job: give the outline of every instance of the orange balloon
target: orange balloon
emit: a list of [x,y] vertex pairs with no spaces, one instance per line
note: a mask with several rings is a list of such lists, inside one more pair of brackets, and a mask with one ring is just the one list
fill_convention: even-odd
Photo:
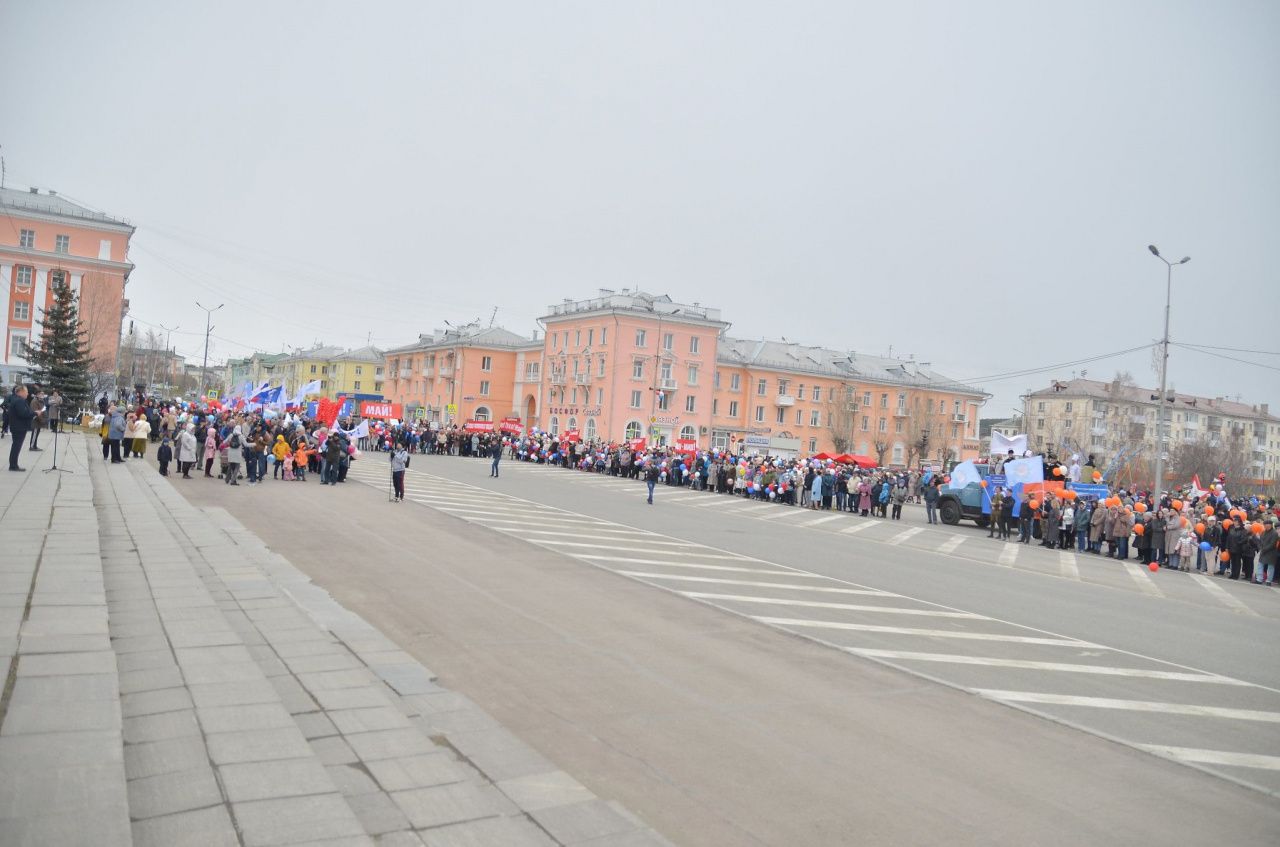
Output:
[[1263,524],[1259,522],[1256,522],[1251,525],[1251,531],[1256,535],[1261,535],[1264,530]]
[[1102,474],[1098,471],[1093,471],[1093,479],[1095,483],[1098,482],[1102,479]]
[[1221,525],[1223,530],[1227,530],[1233,525],[1231,519],[1224,519]]
[[1229,513],[1230,517],[1239,520],[1243,519],[1243,513],[1236,509],[1232,509]]
[[1062,467],[1058,466],[1053,469],[1053,475],[1060,477],[1063,475]]
[[1061,493],[1063,498],[1070,501],[1074,501],[1078,496],[1075,491],[1069,490],[1063,490]]
[[1137,502],[1134,507],[1138,513],[1144,513],[1148,510],[1146,504],[1142,502]]
[[1141,536],[1145,534],[1145,525],[1139,523],[1134,526],[1133,530],[1135,534]]
[[1230,555],[1227,551],[1223,551],[1220,555],[1220,561],[1224,562],[1228,562],[1230,559]]
[[1176,499],[1174,499],[1171,504],[1173,509],[1176,511],[1181,511],[1183,508],[1183,501]]
[[1029,500],[1029,507],[1033,510],[1037,510],[1040,506],[1040,502],[1037,500]]
[[1189,519],[1183,516],[1180,520],[1180,525],[1184,528],[1189,525]]
[[984,489],[988,487],[988,481],[984,479],[980,481],[980,487]]
[[1158,563],[1153,561],[1149,565],[1149,570],[1152,572],[1156,572],[1160,569]]
[[1195,532],[1199,535],[1203,535],[1206,530],[1206,525],[1203,523],[1197,523],[1195,526]]

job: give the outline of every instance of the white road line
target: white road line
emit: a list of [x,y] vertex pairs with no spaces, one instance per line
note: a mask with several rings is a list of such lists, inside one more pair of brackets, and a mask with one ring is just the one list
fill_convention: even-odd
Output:
[[1154,582],[1145,568],[1131,561],[1123,561],[1122,565],[1132,578],[1142,592],[1155,597],[1164,597],[1165,595]]
[[[715,553],[706,553],[694,550],[648,549],[638,546],[617,546],[589,543],[584,543],[554,539],[529,539],[540,544],[569,547],[579,547],[604,550],[616,550],[635,553],[645,553],[667,555],[690,556],[712,559],[745,561],[745,557],[734,554],[727,555]],[[645,542],[637,541],[637,544],[647,543],[647,538]]]
[[[568,526],[597,527],[598,521],[592,520],[543,516],[538,516],[537,521],[538,525],[547,524],[556,524]],[[507,514],[503,515],[491,517],[473,515],[470,519],[487,523],[506,524],[516,524],[522,526],[529,526],[529,518],[516,519]],[[554,515],[559,513],[549,513]]]
[[1280,770],[1280,756],[1267,755],[1158,745],[1138,744],[1137,747],[1152,753],[1187,762],[1233,766],[1269,770]]
[[773,504],[755,504],[734,510],[733,514],[745,514],[763,510],[781,508]]
[[1280,723],[1280,712],[1276,712],[1176,703],[1055,694],[1036,692],[983,689],[974,689],[974,693],[995,700],[1010,702],[1073,706],[1118,710],[1214,717],[1275,723]]
[[1020,548],[1018,544],[1006,542],[998,558],[998,564],[1003,566],[1012,567],[1016,561]]
[[854,589],[796,584],[792,584],[695,576],[634,571],[617,571],[623,575],[637,578],[743,586],[841,594],[892,597],[899,596],[888,592],[872,589]]
[[1060,551],[1059,556],[1059,563],[1061,572],[1063,577],[1077,581],[1080,581],[1080,576],[1076,559],[1075,554],[1069,551]]
[[675,568],[683,568],[729,572],[750,573],[764,575],[776,575],[796,577],[809,577],[819,579],[828,579],[816,574],[795,573],[791,571],[759,569],[746,567],[638,558],[610,556],[585,553],[567,553],[577,558],[593,561],[656,565]]
[[441,511],[466,514],[479,514],[517,516],[532,518],[557,514],[549,510],[533,509],[514,509],[503,506],[489,504],[474,506],[445,506],[428,503],[431,507]]
[[832,521],[839,520],[843,517],[839,514],[819,517],[818,519],[806,522],[800,525],[803,528],[811,528]]
[[970,537],[969,536],[960,534],[955,534],[950,539],[938,547],[938,552],[944,554],[949,554],[953,552]]
[[909,628],[847,623],[839,622],[753,616],[758,621],[783,627],[807,627],[921,636],[962,639],[1077,647],[1094,646],[1074,639],[1062,639],[1005,635],[990,633]]
[[845,534],[851,534],[860,532],[875,525],[874,523],[868,522],[862,522],[846,528],[839,530],[840,533]]
[[1245,682],[1219,675],[1152,670],[1122,667],[971,656],[959,654],[945,654],[892,650],[846,647],[846,652],[865,657],[953,664],[1016,668],[1060,672],[1093,674],[1242,686],[1250,686]]
[[735,505],[735,500],[729,497],[722,495],[707,495],[705,502],[690,505],[690,508],[705,508],[711,506],[716,506]]
[[1232,610],[1253,616],[1260,615],[1209,577],[1199,574],[1190,574],[1192,579],[1208,591],[1217,599]]
[[956,612],[862,605],[763,597],[748,595],[733,595],[699,592],[679,592],[684,596],[701,599],[772,605],[793,606],[891,614],[913,615],[950,618],[977,619],[985,619],[981,615],[963,612]]
[[898,545],[924,531],[923,528],[916,527],[905,530],[894,536],[885,542],[889,545]]
[[811,517],[817,513],[816,510],[800,507],[778,506],[774,506],[775,513],[767,515],[760,515],[759,520],[776,520],[784,518],[805,517]]
[[[621,538],[616,535],[591,535],[584,532],[578,532],[554,530],[530,529],[521,529],[522,532],[540,535],[566,536],[578,539],[591,539],[614,542],[625,541],[634,541],[638,543],[688,547],[688,542],[662,540],[649,537],[644,537],[628,538]],[[564,544],[565,542],[546,540],[546,543],[557,544]]]

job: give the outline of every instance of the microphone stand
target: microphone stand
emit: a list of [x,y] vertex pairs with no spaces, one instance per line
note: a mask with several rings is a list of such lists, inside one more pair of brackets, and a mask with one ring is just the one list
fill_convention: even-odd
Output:
[[54,445],[52,460],[53,459],[51,467],[42,472],[46,474],[51,472],[66,473],[74,473],[74,470],[65,468],[59,468],[57,463],[58,461],[58,442],[61,431],[61,420],[54,421],[51,417],[50,424],[57,423],[60,425],[53,429]]

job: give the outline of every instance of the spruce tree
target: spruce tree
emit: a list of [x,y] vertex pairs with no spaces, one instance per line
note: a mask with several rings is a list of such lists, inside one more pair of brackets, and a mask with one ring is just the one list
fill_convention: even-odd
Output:
[[46,391],[57,389],[64,398],[64,408],[74,409],[90,399],[89,369],[91,361],[85,332],[81,328],[75,294],[70,285],[65,284],[55,285],[55,301],[51,307],[43,310],[43,328],[38,346],[25,345],[25,355],[30,367],[30,381],[38,384]]

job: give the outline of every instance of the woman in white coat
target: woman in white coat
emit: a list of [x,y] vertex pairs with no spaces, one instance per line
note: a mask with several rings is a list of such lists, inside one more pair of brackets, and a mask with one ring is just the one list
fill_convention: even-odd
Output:
[[189,473],[197,458],[197,449],[196,440],[189,423],[183,425],[177,437],[177,444],[176,459],[184,479],[190,479]]

